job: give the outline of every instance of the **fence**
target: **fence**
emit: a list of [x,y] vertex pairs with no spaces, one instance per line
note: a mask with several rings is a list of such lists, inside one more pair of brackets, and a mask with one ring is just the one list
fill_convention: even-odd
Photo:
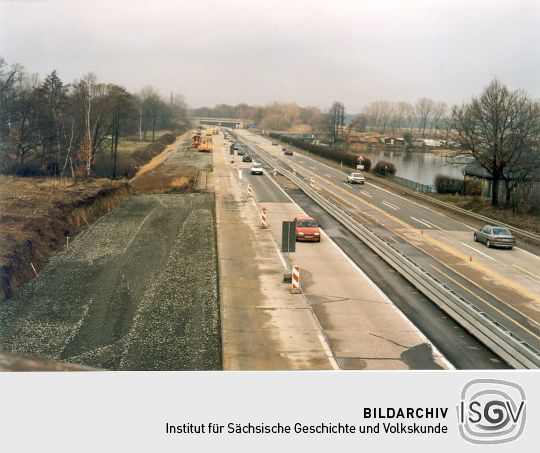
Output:
[[436,193],[437,191],[435,185],[427,185],[403,178],[390,174],[386,174],[385,177],[399,184],[420,192],[429,193]]

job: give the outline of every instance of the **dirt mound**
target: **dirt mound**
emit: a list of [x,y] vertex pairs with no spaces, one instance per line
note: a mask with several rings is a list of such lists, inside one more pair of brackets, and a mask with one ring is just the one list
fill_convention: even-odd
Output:
[[130,182],[134,190],[138,192],[192,192],[200,169],[196,165],[192,165],[197,161],[193,158],[198,154],[189,148],[189,142],[186,141],[186,135],[182,135],[174,140],[149,162],[141,167],[138,173]]
[[99,179],[88,183],[62,186],[53,178],[24,178],[0,176],[0,300],[10,297],[19,286],[39,272],[47,258],[67,245],[67,236],[74,236],[79,229],[88,226],[91,222],[111,209],[130,194],[129,186],[124,182]]
[[167,146],[175,142],[176,136],[170,133],[167,133],[143,149],[127,154],[122,154],[118,156],[117,169],[117,175],[128,178],[132,178],[142,166],[161,153],[165,150]]
[[198,174],[198,168],[191,166],[180,168],[170,167],[161,165],[158,169],[151,170],[132,180],[131,184],[134,190],[140,192],[191,192]]

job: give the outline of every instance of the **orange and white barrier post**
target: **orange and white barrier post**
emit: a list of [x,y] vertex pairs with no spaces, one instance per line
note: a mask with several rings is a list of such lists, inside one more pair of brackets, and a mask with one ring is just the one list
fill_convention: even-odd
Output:
[[310,178],[310,179],[309,183],[311,188],[314,188],[315,186],[315,182],[313,178]]
[[274,168],[272,171],[272,175],[275,177],[277,174],[277,169]]
[[267,215],[266,208],[264,207],[262,207],[261,218],[261,228],[265,229],[268,228],[267,221]]
[[293,294],[297,294],[301,293],[300,284],[300,266],[293,266],[292,271],[292,284],[291,291],[289,291]]
[[247,189],[247,193],[248,197],[252,197],[253,196],[253,192],[252,185],[250,184],[248,184]]

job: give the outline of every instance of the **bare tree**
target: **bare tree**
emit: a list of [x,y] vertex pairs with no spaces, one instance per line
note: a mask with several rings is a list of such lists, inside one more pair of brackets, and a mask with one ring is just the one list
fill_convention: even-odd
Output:
[[440,130],[443,126],[443,121],[448,111],[448,107],[446,103],[442,101],[438,101],[433,105],[431,124],[431,129]]
[[393,103],[386,101],[379,101],[379,107],[381,123],[381,132],[384,134],[386,130],[390,123],[394,109]]
[[456,140],[471,153],[477,163],[485,169],[492,177],[492,206],[498,206],[499,200],[499,183],[506,178],[512,178],[519,169],[523,170],[518,177],[522,179],[526,177],[526,173],[534,171],[537,161],[540,166],[540,159],[530,158],[538,154],[540,127],[540,108],[538,103],[532,102],[522,90],[511,91],[495,78],[487,87],[479,97],[473,98],[471,102],[460,107],[454,107],[452,115],[453,123],[453,128],[456,132]]
[[367,120],[367,126],[372,129],[378,128],[379,126],[381,113],[380,110],[380,105],[378,101],[376,102],[372,102],[363,109],[363,112]]
[[342,131],[345,124],[345,108],[343,104],[339,102],[334,102],[328,113],[328,129],[330,137],[333,143],[338,141]]
[[15,115],[17,98],[16,84],[21,80],[24,70],[22,66],[18,64],[8,66],[8,63],[0,55],[0,133],[3,135],[11,133],[12,126],[15,120],[14,115]]
[[404,101],[400,101],[395,104],[393,115],[393,126],[394,130],[400,131],[403,126],[406,115],[408,109],[410,109],[410,104]]
[[409,133],[412,133],[413,126],[415,118],[415,109],[411,104],[407,103],[406,105],[404,114],[407,121],[407,126],[409,130]]
[[421,131],[423,136],[425,136],[425,131],[430,121],[431,116],[433,112],[435,102],[427,98],[423,97],[418,100],[415,106],[415,111],[418,121],[419,130]]

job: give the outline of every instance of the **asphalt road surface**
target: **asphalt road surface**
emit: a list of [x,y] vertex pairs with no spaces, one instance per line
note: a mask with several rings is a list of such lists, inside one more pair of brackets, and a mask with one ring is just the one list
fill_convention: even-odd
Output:
[[100,219],[74,241],[68,250],[50,259],[40,276],[23,287],[16,297],[0,305],[0,351],[52,359],[102,368],[120,370],[209,370],[222,369],[216,246],[213,194],[140,194],[132,197]]
[[415,326],[419,328],[457,369],[504,369],[509,367],[490,350],[449,317],[445,313],[407,282],[395,271],[391,268],[367,246],[300,190],[287,190],[288,194],[310,215],[318,220],[324,227],[326,233],[382,290]]
[[345,174],[297,152],[293,157],[284,156],[261,137],[249,135],[248,139],[296,171],[304,178],[313,178],[318,189],[344,207],[362,222],[439,279],[533,346],[538,348],[540,337],[539,311],[540,277],[536,270],[540,261],[539,256],[519,248],[512,250],[488,250],[472,241],[472,227],[414,202],[371,184],[360,186],[347,184]]

